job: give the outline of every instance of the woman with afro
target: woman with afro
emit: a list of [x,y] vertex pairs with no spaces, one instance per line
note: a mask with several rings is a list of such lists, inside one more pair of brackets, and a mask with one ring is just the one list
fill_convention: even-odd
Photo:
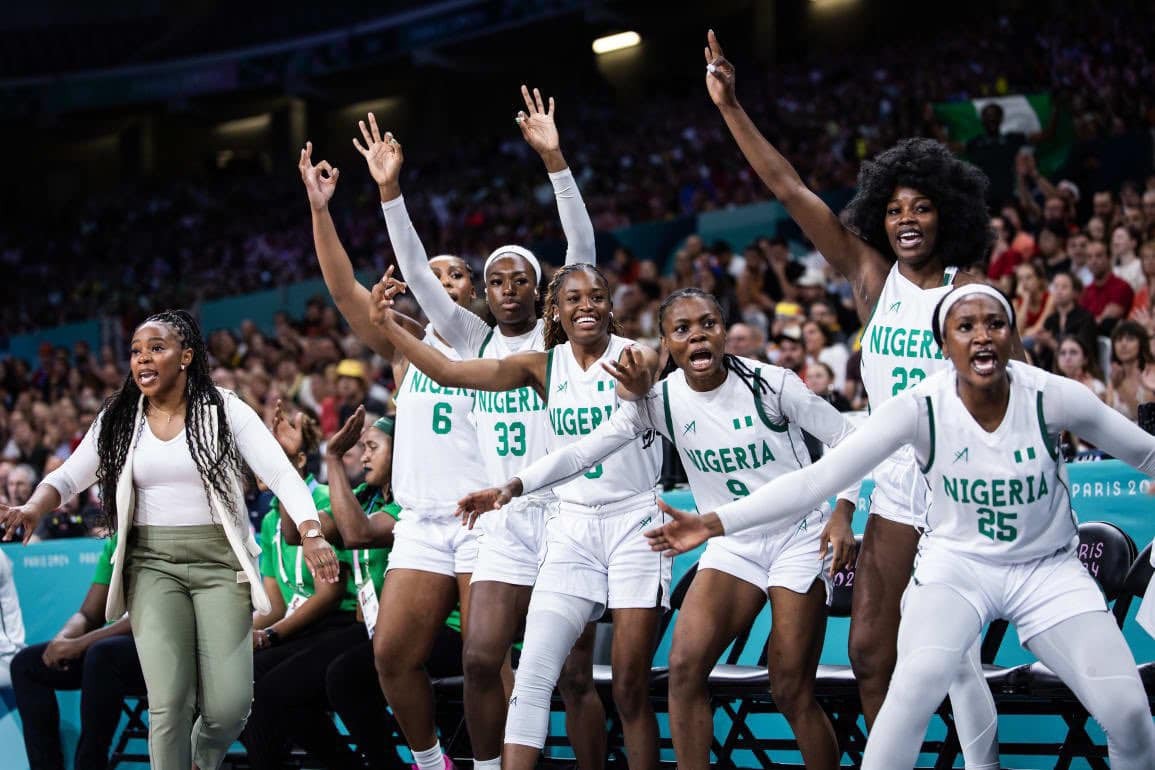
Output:
[[[953,286],[980,280],[958,270],[981,260],[990,247],[991,233],[984,200],[988,182],[980,170],[955,158],[946,147],[930,139],[906,139],[861,167],[857,193],[840,220],[815,193],[808,189],[791,164],[766,140],[736,100],[734,66],[726,60],[712,30],[705,50],[707,89],[748,162],[830,264],[851,282],[859,315],[866,325],[862,339],[862,378],[873,409],[947,365],[929,327],[934,305]],[[929,501],[913,453],[905,447],[874,470],[875,489],[857,566],[848,649],[869,728],[881,708],[896,661],[901,598],[909,580]],[[998,768],[997,716],[974,645],[949,690],[967,769]]]

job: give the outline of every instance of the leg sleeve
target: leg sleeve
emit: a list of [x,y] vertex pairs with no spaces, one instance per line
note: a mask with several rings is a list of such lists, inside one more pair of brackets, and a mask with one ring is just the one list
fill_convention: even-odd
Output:
[[1063,680],[1102,727],[1107,735],[1111,766],[1117,770],[1137,770],[1155,767],[1155,725],[1152,721],[1146,695],[1131,651],[1109,613],[1089,612],[1068,619],[1032,637],[1026,644],[1027,648]]
[[945,585],[911,585],[908,592],[898,635],[898,660],[885,700],[871,731],[863,758],[862,770],[894,770],[914,766],[931,717],[946,695],[967,651],[981,633],[981,622],[973,607],[960,595]]
[[984,676],[981,661],[981,642],[977,638],[967,652],[949,690],[949,698],[962,750],[965,770],[999,770],[1000,764],[997,735],[998,717],[993,696]]

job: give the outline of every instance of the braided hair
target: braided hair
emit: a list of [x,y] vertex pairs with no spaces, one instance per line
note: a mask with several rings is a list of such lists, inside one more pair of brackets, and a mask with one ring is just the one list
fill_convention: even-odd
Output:
[[[560,319],[555,317],[558,312],[558,296],[567,277],[579,271],[586,271],[593,274],[608,290],[608,281],[602,271],[592,264],[586,263],[574,263],[563,266],[556,271],[548,284],[543,305],[543,318],[544,322],[543,337],[546,350],[564,343],[568,340]],[[613,334],[620,334],[622,328],[611,312],[608,333]]]
[[[725,369],[735,374],[751,392],[756,400],[767,393],[774,392],[772,387],[762,377],[759,373],[752,369],[740,358],[726,352],[723,356],[723,365]],[[715,296],[696,287],[686,287],[675,291],[668,295],[658,308],[658,319],[659,329],[663,338],[666,336],[664,321],[667,310],[676,302],[683,299],[699,299],[712,303],[721,320],[723,313],[719,303]],[[667,355],[667,361],[658,378],[659,382],[678,368],[672,355]]]
[[[211,380],[206,346],[197,323],[186,310],[163,310],[142,322],[164,324],[174,331],[183,349],[192,349],[193,358],[187,369],[185,434],[190,453],[195,463],[208,500],[214,491],[239,523],[241,514],[234,506],[235,479],[242,471],[239,453],[227,419],[223,397]],[[130,372],[120,389],[106,400],[102,409],[97,444],[99,463],[96,475],[108,527],[114,532],[117,522],[116,487],[134,437],[143,427],[143,415],[140,424],[134,424],[141,392]],[[207,435],[209,410],[216,410],[216,436]]]

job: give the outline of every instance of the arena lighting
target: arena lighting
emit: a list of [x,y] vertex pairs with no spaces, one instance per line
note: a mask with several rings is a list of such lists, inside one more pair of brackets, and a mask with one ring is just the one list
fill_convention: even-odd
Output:
[[641,41],[639,34],[633,31],[627,31],[598,38],[593,41],[592,47],[594,52],[599,55],[639,45]]

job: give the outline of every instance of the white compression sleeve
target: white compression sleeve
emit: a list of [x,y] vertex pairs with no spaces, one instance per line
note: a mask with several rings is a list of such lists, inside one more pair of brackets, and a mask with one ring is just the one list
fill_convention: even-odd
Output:
[[406,209],[403,196],[381,204],[390,240],[403,277],[414,297],[438,333],[464,358],[476,357],[478,350],[491,329],[482,319],[452,300],[430,269],[426,250],[413,225]]
[[722,506],[716,512],[727,535],[752,527],[765,526],[770,530],[796,525],[798,511],[817,506],[866,476],[874,467],[900,447],[909,443],[918,445],[919,406],[913,395],[903,394],[886,402],[857,430],[831,450],[816,463],[772,480],[749,495]]
[[595,234],[592,222],[571,169],[567,168],[561,171],[549,173],[549,177],[554,190],[560,221],[567,243],[566,264],[596,262]]
[[534,590],[528,611],[523,649],[507,714],[504,742],[541,749],[545,744],[548,728],[551,698],[565,661],[587,623],[593,620],[601,605],[589,599],[542,590]]
[[897,664],[883,705],[871,729],[861,765],[862,770],[904,770],[914,767],[931,717],[943,700],[967,652],[981,634],[981,621],[974,609],[961,595],[944,585],[923,585],[911,584],[906,596],[899,631]]
[[1145,432],[1118,412],[1105,404],[1088,388],[1076,381],[1055,375],[1049,375],[1046,382],[1043,400],[1044,417],[1050,430],[1068,430],[1135,468],[1148,475],[1155,475],[1155,437]]
[[1155,725],[1152,721],[1147,698],[1131,651],[1110,614],[1103,612],[1088,612],[1070,618],[1028,640],[1026,647],[1067,684],[1107,734],[1110,765],[1116,770],[1140,770],[1155,767]]
[[[848,420],[829,403],[812,392],[795,373],[785,369],[785,373],[778,394],[778,402],[782,414],[828,447],[833,448],[854,431]],[[855,480],[845,489],[838,493],[837,497],[848,501],[857,506],[861,482],[860,478]]]

